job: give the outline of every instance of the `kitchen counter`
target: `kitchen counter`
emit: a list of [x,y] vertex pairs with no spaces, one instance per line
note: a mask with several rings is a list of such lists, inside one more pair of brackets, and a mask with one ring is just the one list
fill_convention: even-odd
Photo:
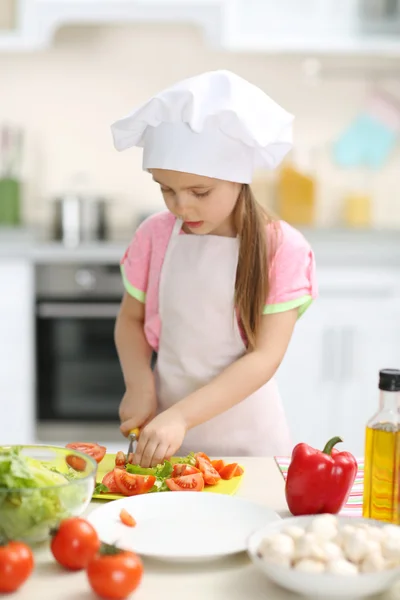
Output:
[[[157,597],[172,598],[176,600],[234,600],[244,599],[259,600],[263,599],[276,600],[293,598],[293,595],[277,588],[252,566],[246,554],[240,554],[231,558],[211,563],[189,564],[164,563],[147,559],[143,561],[145,571],[141,586],[132,597],[136,600],[152,600]],[[30,600],[38,598],[42,600],[94,600],[95,596],[91,592],[84,572],[72,573],[66,572],[56,564],[46,544],[35,552],[36,566],[34,574],[17,593],[13,595],[13,600]],[[246,472],[237,495],[272,508],[282,516],[289,516],[285,500],[283,480],[273,459],[246,458],[239,461],[245,466]],[[88,512],[98,507],[101,501],[93,501],[88,508]],[[187,522],[188,531],[190,527]]]
[[[246,553],[210,563],[178,564],[144,559],[144,575],[140,588],[131,596],[136,600],[152,600],[159,597],[177,600],[293,600],[299,597],[276,586],[252,565]],[[73,573],[67,572],[56,564],[46,544],[35,552],[36,564],[35,572],[29,581],[13,596],[13,600],[94,600],[96,596],[92,594],[84,572]],[[285,499],[283,479],[272,458],[243,458],[234,460],[244,465],[246,471],[237,495],[254,502],[268,506],[284,517],[290,516]],[[370,597],[370,600],[400,600],[400,583],[392,588],[389,593],[379,596]],[[86,514],[101,505],[101,501],[92,501]],[[186,527],[190,530],[190,524],[184,523]]]

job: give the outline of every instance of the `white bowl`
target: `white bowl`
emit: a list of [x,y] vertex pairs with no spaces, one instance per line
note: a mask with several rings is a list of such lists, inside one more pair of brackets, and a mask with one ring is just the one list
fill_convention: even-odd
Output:
[[[258,556],[258,550],[262,541],[266,535],[275,532],[279,532],[289,525],[296,525],[306,528],[316,516],[288,517],[280,521],[273,522],[252,534],[248,541],[248,553],[254,565],[274,582],[284,588],[310,598],[316,597],[331,598],[359,598],[381,593],[389,589],[400,576],[400,567],[379,572],[353,575],[336,575],[327,573],[315,574],[300,572],[290,568],[277,565],[266,561]],[[339,527],[347,524],[368,523],[376,526],[383,527],[385,523],[367,519],[338,516]]]

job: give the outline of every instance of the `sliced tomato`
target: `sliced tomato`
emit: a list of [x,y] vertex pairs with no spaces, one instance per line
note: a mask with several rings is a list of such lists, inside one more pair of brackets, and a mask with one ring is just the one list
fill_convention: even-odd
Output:
[[85,459],[79,456],[73,455],[71,454],[66,457],[66,461],[69,466],[76,471],[81,472],[85,471],[86,467],[86,463]]
[[66,447],[81,452],[90,456],[95,459],[97,463],[100,463],[106,453],[106,447],[100,445],[96,443],[74,442],[75,443],[70,443],[66,445]]
[[174,478],[193,474],[201,472],[197,468],[187,464],[174,464],[172,474],[172,476],[170,477]]
[[120,493],[115,481],[114,472],[115,471],[111,471],[106,474],[103,478],[102,483],[108,488],[109,492],[109,493],[116,494]]
[[195,458],[202,458],[210,463],[211,463],[211,459],[206,454],[202,452],[199,452],[195,454]]
[[142,494],[148,492],[153,486],[156,480],[155,476],[151,475],[146,476],[135,474],[131,474],[120,468],[115,468],[113,471],[116,485],[120,493],[126,496],[132,496]]
[[203,475],[204,481],[206,485],[215,485],[221,478],[220,474],[215,469],[210,462],[201,457],[197,457],[196,465]]
[[244,472],[243,468],[239,465],[238,464],[235,472],[235,475],[234,476],[241,476],[245,473]]
[[215,460],[211,461],[212,466],[213,466],[218,473],[220,473],[221,470],[224,466],[224,461],[221,459],[217,459],[219,460]]
[[232,463],[224,466],[220,473],[222,479],[227,480],[229,480],[236,476],[237,476],[236,472],[238,468],[238,463]]
[[120,519],[123,524],[130,527],[135,527],[137,523],[133,517],[126,509],[122,509],[120,512]]
[[123,451],[118,451],[120,452],[117,452],[115,460],[115,466],[120,467],[125,467],[127,461],[126,460],[126,456]]
[[204,479],[201,473],[195,473],[195,474],[180,476],[182,477],[171,478],[166,480],[166,484],[171,491],[194,491],[198,492],[204,490]]

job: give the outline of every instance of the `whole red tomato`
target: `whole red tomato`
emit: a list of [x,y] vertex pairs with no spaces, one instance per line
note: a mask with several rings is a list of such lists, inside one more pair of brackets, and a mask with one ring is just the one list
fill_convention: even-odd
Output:
[[90,523],[84,519],[76,517],[72,517],[61,522],[59,527],[54,534],[51,541],[51,550],[54,557],[59,564],[70,570],[80,570],[86,567],[89,561],[96,553],[101,545],[96,531]]
[[107,600],[123,600],[133,592],[139,585],[142,579],[143,573],[143,566],[139,557],[133,552],[122,550],[110,545],[102,544],[100,551],[89,562],[87,569],[87,574],[89,582],[94,592],[99,596]]
[[7,593],[16,591],[31,575],[34,565],[34,560],[32,551],[27,545],[21,542],[11,541],[0,546],[0,594]]

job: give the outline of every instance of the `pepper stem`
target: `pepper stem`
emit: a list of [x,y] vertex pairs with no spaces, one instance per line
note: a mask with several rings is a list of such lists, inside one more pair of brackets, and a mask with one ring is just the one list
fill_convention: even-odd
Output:
[[331,438],[326,444],[322,452],[326,454],[331,455],[332,450],[336,444],[343,442],[342,438],[338,436],[334,436],[336,437]]

